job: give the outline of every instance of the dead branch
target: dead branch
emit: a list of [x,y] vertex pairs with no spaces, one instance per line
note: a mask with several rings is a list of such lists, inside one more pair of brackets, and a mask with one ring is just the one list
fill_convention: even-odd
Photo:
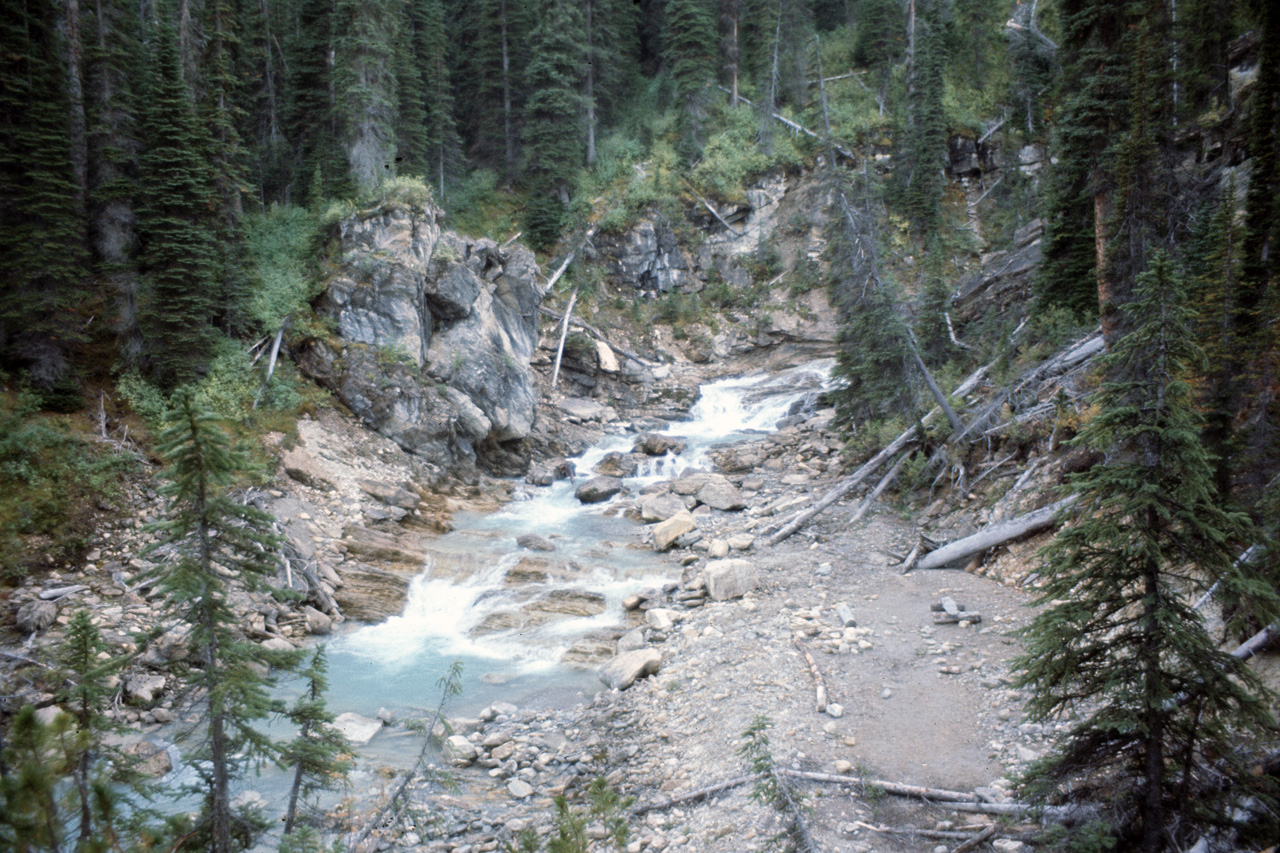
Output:
[[650,804],[644,804],[634,807],[630,813],[637,816],[654,811],[662,811],[677,806],[699,801],[716,794],[735,788],[753,781],[756,777],[752,775],[745,775],[722,782],[700,788],[688,793]]
[[548,294],[563,275],[578,253],[586,244],[595,233],[596,228],[593,226],[586,231],[576,247],[569,252],[555,272],[548,280],[543,292]]
[[[656,366],[657,363],[644,358],[633,352],[616,345],[607,339],[602,332],[578,318],[571,318],[570,322],[574,327],[581,328],[594,338],[609,345],[614,351],[628,359],[647,367]],[[540,306],[541,312],[557,320],[562,320],[564,315],[558,313],[544,306]]]
[[707,199],[699,195],[696,196],[701,203],[713,216],[718,221],[731,233],[736,237],[741,237],[745,236],[745,232],[739,231],[727,222]]
[[824,679],[811,654],[799,639],[793,639],[793,645],[802,655],[806,662],[815,685],[816,705],[816,710],[819,714],[825,711],[828,703],[828,694]]
[[865,498],[857,510],[849,520],[847,524],[853,524],[860,520],[877,498],[882,494],[884,490],[896,480],[904,464],[911,455],[910,451],[902,454],[892,467],[869,494]]
[[576,286],[571,293],[563,318],[550,385],[551,388],[555,388],[560,370],[563,352],[567,337],[571,317],[578,293]]
[[[821,141],[823,137],[776,112],[771,112],[772,117],[793,130]],[[850,148],[832,141],[832,146],[837,152],[849,160],[856,162],[856,158]],[[739,94],[738,99],[749,106],[755,106],[752,102]],[[719,85],[720,90],[728,94],[732,94],[731,90]]]
[[966,350],[972,350],[972,347],[960,341],[957,337],[954,328],[953,322],[950,316],[949,312],[944,312],[944,316],[947,325],[949,338],[954,345]]
[[1061,512],[1076,501],[1077,497],[1073,496],[1005,522],[989,526],[971,536],[949,543],[923,557],[916,566],[921,569],[939,569],[995,547],[1054,526]]

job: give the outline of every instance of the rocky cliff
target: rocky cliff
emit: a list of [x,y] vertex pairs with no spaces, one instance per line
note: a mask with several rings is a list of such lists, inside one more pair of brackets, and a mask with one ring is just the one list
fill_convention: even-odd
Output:
[[433,474],[471,477],[479,467],[501,475],[521,473],[528,458],[521,445],[535,423],[537,398],[528,362],[537,344],[537,315],[542,296],[534,254],[521,246],[501,247],[491,240],[468,238],[442,229],[443,212],[432,204],[389,202],[340,220],[331,231],[328,253],[331,271],[315,307],[336,334],[308,339],[298,348],[301,368],[339,397],[366,425],[424,460]]

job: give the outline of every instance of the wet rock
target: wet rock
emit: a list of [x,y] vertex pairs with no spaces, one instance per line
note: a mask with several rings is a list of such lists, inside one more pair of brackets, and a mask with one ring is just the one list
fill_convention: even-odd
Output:
[[639,466],[639,460],[633,455],[615,451],[606,454],[592,469],[593,473],[607,477],[622,478],[634,476]]
[[664,521],[657,524],[653,527],[654,546],[655,550],[664,551],[674,545],[681,536],[697,531],[697,524],[692,515],[686,510],[682,510]]
[[581,503],[598,503],[608,500],[622,491],[622,481],[614,477],[600,476],[591,479],[578,486],[574,494]]
[[758,588],[759,581],[753,565],[749,561],[742,559],[713,560],[706,565],[706,577],[708,593],[713,600],[724,601],[740,597],[747,592]]
[[615,653],[615,643],[606,639],[596,638],[583,638],[574,642],[564,653],[561,658],[561,662],[567,665],[583,669],[594,667],[599,665],[613,657]]
[[159,744],[148,741],[142,741],[126,745],[123,749],[125,753],[134,757],[138,762],[131,765],[131,769],[151,778],[159,778],[173,771],[173,763],[167,748]]
[[386,532],[352,524],[343,531],[343,543],[349,553],[369,560],[402,563],[418,569],[425,563],[427,556],[425,551],[415,548],[403,538]]
[[570,461],[565,459],[543,461],[534,466],[526,477],[526,481],[532,485],[547,486],[557,481],[574,478],[575,472],[575,465]]
[[347,618],[362,622],[377,622],[402,613],[410,581],[421,569],[408,567],[402,572],[349,561],[340,566],[345,584],[334,592],[335,600]]
[[650,456],[660,456],[670,453],[679,454],[685,450],[687,443],[683,438],[655,433],[650,433],[643,436],[633,447],[633,452],[640,453]]
[[353,746],[361,746],[366,744],[383,728],[383,722],[378,719],[368,717],[352,712],[347,712],[337,716],[334,720],[333,725]]
[[58,614],[58,607],[54,602],[48,601],[35,600],[22,605],[19,609],[16,616],[16,623],[19,630],[24,633],[31,633],[44,630],[53,624]]
[[517,537],[517,545],[522,548],[537,551],[548,552],[552,552],[556,550],[556,546],[548,540],[536,534],[525,534]]
[[621,690],[628,688],[638,679],[658,672],[661,668],[662,656],[656,649],[647,648],[620,654],[599,670],[599,678],[608,688]]
[[302,612],[306,620],[309,633],[315,635],[326,635],[330,633],[332,629],[332,618],[326,614],[308,605],[302,608]]

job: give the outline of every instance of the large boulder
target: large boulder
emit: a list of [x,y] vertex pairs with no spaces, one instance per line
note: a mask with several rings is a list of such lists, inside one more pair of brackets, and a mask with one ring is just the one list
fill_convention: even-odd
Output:
[[23,633],[32,633],[46,629],[53,624],[58,614],[58,607],[54,602],[50,601],[33,600],[21,606],[16,615],[16,623],[19,630]]
[[641,517],[644,522],[651,523],[664,521],[686,510],[687,508],[683,499],[678,496],[670,494],[662,494],[648,497],[641,502]]
[[596,476],[579,485],[575,491],[575,495],[580,502],[589,504],[604,502],[621,492],[623,485],[619,478],[605,476]]
[[601,476],[620,478],[633,477],[639,468],[639,461],[636,455],[614,451],[608,453],[592,468],[592,472]]
[[671,547],[682,536],[698,529],[697,524],[691,513],[686,510],[683,510],[664,521],[657,524],[653,527],[654,546],[655,550],[664,551]]
[[738,598],[759,587],[759,580],[753,565],[749,560],[735,559],[711,560],[706,566],[706,578],[708,593],[713,600],[722,601]]
[[608,688],[622,690],[628,688],[638,679],[656,673],[660,670],[662,659],[661,653],[657,649],[647,648],[619,654],[600,669],[599,678]]
[[747,504],[741,492],[727,478],[717,474],[712,474],[696,493],[697,502],[719,510],[730,511],[742,510]]
[[335,268],[315,306],[319,314],[335,322],[340,340],[308,339],[298,346],[300,364],[307,373],[337,394],[367,425],[448,472],[470,473],[476,459],[496,473],[510,474],[527,460],[500,448],[529,436],[535,419],[536,394],[529,362],[537,343],[537,314],[542,295],[533,254],[521,246],[502,248],[489,239],[472,240],[440,229],[441,210],[432,204],[407,204],[393,201],[348,217],[333,228],[330,255]]

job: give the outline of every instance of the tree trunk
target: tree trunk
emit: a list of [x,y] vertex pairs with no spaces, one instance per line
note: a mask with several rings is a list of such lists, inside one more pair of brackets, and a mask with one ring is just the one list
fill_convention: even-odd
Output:
[[1076,502],[1077,498],[1073,496],[1003,523],[990,525],[977,533],[948,544],[929,553],[918,562],[916,567],[922,569],[939,569],[997,546],[1054,526],[1061,511]]
[[553,390],[556,386],[561,365],[563,351],[567,337],[570,319],[577,297],[577,288],[575,287],[571,294],[565,311],[550,384]]
[[70,109],[69,124],[72,166],[76,184],[75,202],[77,211],[83,216],[88,192],[88,160],[83,67],[83,48],[79,4],[78,0],[67,0],[66,9],[67,53],[67,85]]
[[1109,191],[1104,190],[1096,193],[1094,197],[1096,277],[1099,305],[1099,314],[1105,348],[1110,349],[1117,337],[1119,320],[1114,283],[1109,275],[1107,251],[1108,235],[1108,223],[1111,217],[1112,200]]
[[596,162],[596,113],[594,95],[595,69],[597,59],[594,48],[593,17],[594,0],[588,0],[585,4],[585,24],[587,40],[587,49],[588,59],[585,71],[585,104],[587,112],[586,121],[587,140],[586,151],[586,163],[589,167]]
[[505,162],[506,178],[509,183],[514,181],[516,176],[515,155],[515,144],[512,111],[512,88],[508,31],[508,18],[506,0],[500,0],[500,15],[502,62],[503,120],[504,128]]

